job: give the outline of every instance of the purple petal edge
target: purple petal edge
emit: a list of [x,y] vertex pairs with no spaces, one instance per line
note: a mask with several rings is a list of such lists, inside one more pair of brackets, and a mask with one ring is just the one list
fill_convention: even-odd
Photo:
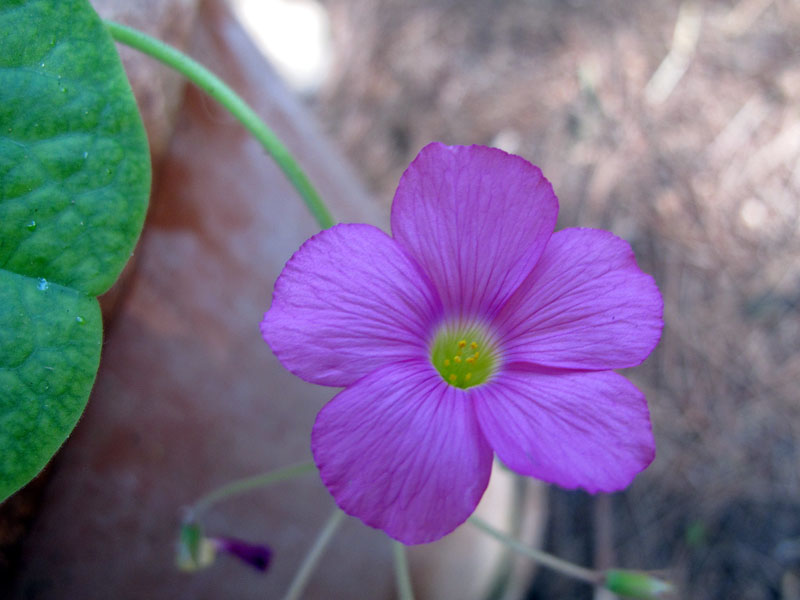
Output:
[[570,489],[581,488],[591,493],[617,491],[628,486],[636,475],[647,467],[655,457],[655,445],[645,396],[624,377],[612,372],[565,372],[549,374],[513,371],[503,373],[490,385],[475,390],[476,410],[483,432],[501,460],[512,470]]
[[534,267],[554,228],[558,211],[558,202],[551,186],[539,169],[524,159],[493,148],[481,146],[448,146],[434,142],[423,148],[401,177],[392,206],[391,221],[394,238],[405,248],[429,276],[441,298],[448,318],[492,317]]

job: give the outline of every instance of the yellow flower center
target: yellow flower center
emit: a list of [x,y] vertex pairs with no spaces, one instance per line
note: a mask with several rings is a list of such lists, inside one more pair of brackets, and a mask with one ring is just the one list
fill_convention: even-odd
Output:
[[449,327],[445,326],[438,333],[432,345],[431,358],[432,363],[445,381],[454,387],[465,389],[485,383],[494,372],[497,363],[496,348],[485,332],[475,327]]

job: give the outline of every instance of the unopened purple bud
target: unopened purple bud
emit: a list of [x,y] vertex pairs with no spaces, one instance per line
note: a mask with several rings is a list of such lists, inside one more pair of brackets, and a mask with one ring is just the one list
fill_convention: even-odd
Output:
[[218,551],[223,551],[235,556],[260,571],[266,571],[269,565],[271,558],[271,551],[267,546],[252,544],[233,538],[212,538],[212,541]]

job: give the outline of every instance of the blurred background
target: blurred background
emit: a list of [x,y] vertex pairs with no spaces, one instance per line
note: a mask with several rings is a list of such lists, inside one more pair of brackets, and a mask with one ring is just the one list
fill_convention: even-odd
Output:
[[[632,243],[641,268],[654,275],[665,298],[665,331],[659,347],[643,366],[627,374],[648,394],[659,450],[654,464],[624,493],[599,498],[551,489],[547,549],[584,564],[667,569],[687,598],[800,599],[800,236],[800,4],[795,0],[636,1],[614,0],[327,0],[321,3],[239,0],[239,10],[258,36],[259,11],[270,5],[310,24],[293,36],[299,52],[270,35],[262,43],[369,186],[372,199],[387,212],[399,175],[420,148],[430,140],[493,145],[520,154],[541,167],[554,186],[561,204],[559,225],[608,228]],[[591,591],[541,571],[528,598],[589,598]]]
[[[654,276],[665,298],[665,328],[661,343],[645,364],[626,373],[648,396],[658,449],[656,461],[623,493],[597,496],[548,488],[543,548],[584,566],[655,569],[678,585],[681,599],[799,600],[800,592],[800,1],[780,0],[230,0],[229,6],[283,80],[276,82],[210,0],[95,0],[98,10],[186,49],[240,90],[263,73],[267,84],[242,91],[286,140],[340,217],[387,224],[392,195],[402,171],[428,141],[499,146],[540,166],[561,200],[559,226],[607,228],[632,243],[641,268]],[[275,569],[263,580],[223,563],[209,574],[176,579],[171,556],[179,507],[224,481],[302,459],[313,413],[331,394],[305,388],[276,365],[254,326],[267,304],[271,281],[293,249],[315,228],[257,146],[207,99],[168,73],[122,52],[149,130],[156,169],[154,200],[133,283],[123,288],[118,316],[109,329],[98,385],[82,422],[50,471],[0,509],[0,590],[17,589],[12,598],[265,598],[285,584],[330,507],[317,481],[290,488],[295,497],[236,502],[211,524],[228,535],[239,531],[277,547]],[[391,560],[382,537],[353,522],[323,568],[311,598],[324,597],[336,578],[378,597],[392,597]],[[539,569],[519,592],[527,600],[562,598],[606,600],[605,594]],[[197,180],[217,167],[220,155],[234,158],[212,181]],[[175,371],[164,389],[148,390],[162,369]],[[262,416],[265,396],[270,398],[268,420]]]

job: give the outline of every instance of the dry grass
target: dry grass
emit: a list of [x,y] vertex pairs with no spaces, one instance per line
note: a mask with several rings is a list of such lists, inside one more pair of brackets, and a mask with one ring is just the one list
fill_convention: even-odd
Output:
[[[687,598],[791,598],[800,565],[800,397],[800,315],[800,6],[796,0],[681,1],[522,1],[327,0],[336,37],[337,73],[316,101],[319,115],[387,208],[400,173],[420,147],[431,140],[501,145],[541,166],[556,188],[562,207],[560,226],[608,227],[634,244],[641,267],[655,275],[665,298],[665,333],[658,349],[644,366],[628,374],[648,393],[659,447],[659,458],[628,492],[613,499],[615,543],[601,552],[623,566],[671,567]],[[587,511],[576,534],[591,549],[591,522],[608,518],[603,511]],[[554,492],[555,501],[590,502],[587,496]],[[553,511],[564,520],[575,514]]]

